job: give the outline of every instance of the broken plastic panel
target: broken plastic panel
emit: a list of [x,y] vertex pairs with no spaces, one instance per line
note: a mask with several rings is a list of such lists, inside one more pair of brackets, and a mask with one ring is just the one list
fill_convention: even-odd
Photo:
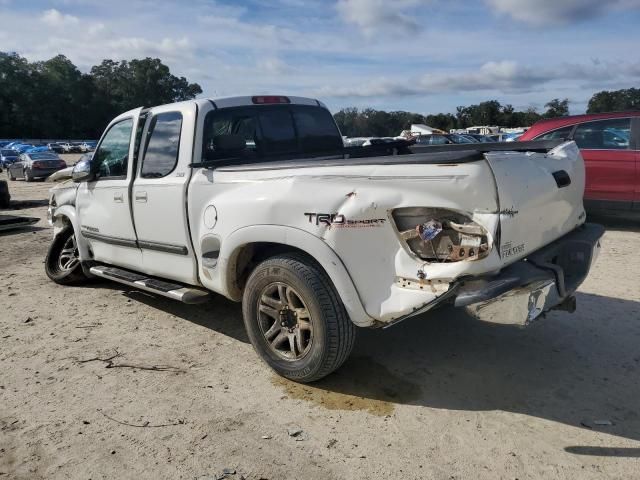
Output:
[[490,251],[486,230],[466,216],[460,213],[445,209],[420,207],[394,209],[392,216],[401,239],[405,242],[410,251],[423,260],[431,262],[454,262],[466,260],[471,261],[486,257]]

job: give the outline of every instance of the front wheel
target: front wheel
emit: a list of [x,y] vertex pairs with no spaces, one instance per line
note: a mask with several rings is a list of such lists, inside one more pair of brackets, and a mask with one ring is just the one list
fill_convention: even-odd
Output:
[[257,266],[248,279],[243,298],[243,314],[245,326],[252,345],[263,361],[280,375],[294,381],[304,383],[316,381],[338,369],[346,360],[354,346],[356,330],[330,280],[318,265],[301,255],[289,254],[268,259]]
[[69,285],[79,283],[87,279],[81,268],[76,240],[73,228],[69,226],[62,230],[54,239],[49,248],[45,261],[45,270],[48,277],[56,283],[63,285]]

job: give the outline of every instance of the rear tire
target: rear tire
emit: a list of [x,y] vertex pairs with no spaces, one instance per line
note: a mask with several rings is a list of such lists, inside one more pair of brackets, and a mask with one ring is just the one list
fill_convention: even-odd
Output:
[[62,285],[70,285],[80,283],[87,279],[82,270],[79,259],[77,245],[73,228],[70,226],[65,228],[55,237],[50,246],[45,261],[45,270],[48,277],[56,283]]
[[17,180],[16,179],[9,168],[7,168],[7,173],[9,180],[13,181]]
[[32,182],[34,179],[31,172],[27,169],[25,169],[24,172],[24,180],[27,182]]
[[339,368],[349,356],[355,343],[356,330],[329,278],[319,265],[302,255],[292,253],[270,258],[259,264],[250,275],[243,296],[243,314],[245,326],[252,345],[262,360],[280,375],[291,380],[302,383],[317,381]]

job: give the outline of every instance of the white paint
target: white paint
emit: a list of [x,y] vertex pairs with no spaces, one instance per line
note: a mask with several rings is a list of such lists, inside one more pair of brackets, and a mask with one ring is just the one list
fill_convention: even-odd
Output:
[[[203,122],[207,112],[215,108],[207,99],[151,108],[151,113],[180,110],[184,117],[178,169],[162,179],[136,179],[132,186],[133,197],[145,191],[148,202],[133,202],[134,225],[129,211],[128,180],[82,184],[78,192],[78,219],[75,224],[97,225],[107,234],[187,247],[188,256],[107,245],[79,238],[82,260],[90,244],[98,260],[193,285],[200,285],[237,301],[242,298],[235,279],[238,252],[253,242],[275,242],[303,250],[318,261],[333,282],[351,318],[358,326],[371,326],[375,321],[390,322],[425,307],[448,290],[451,282],[460,277],[493,273],[569,232],[583,221],[582,192],[584,185],[584,165],[575,144],[566,144],[547,155],[503,152],[487,155],[487,159],[468,163],[443,165],[424,164],[366,165],[351,165],[245,170],[229,168],[215,170],[187,168],[192,159],[201,159]],[[393,209],[403,207],[430,207],[454,210],[468,216],[488,232],[489,254],[480,260],[445,263],[426,263],[414,255],[400,240],[390,216]],[[317,223],[311,214],[339,214],[350,220],[371,221],[344,228]],[[551,173],[563,169],[571,175],[572,186],[558,190]],[[219,107],[251,104],[251,97],[214,100]],[[499,256],[505,242],[526,245],[514,255]],[[220,250],[216,261],[205,262],[202,254],[211,252],[211,244]],[[416,287],[418,270],[425,272],[427,288]],[[123,193],[125,201],[114,206],[112,189]],[[496,245],[496,232],[501,222],[502,245]],[[310,104],[316,100],[289,97],[293,101]],[[499,215],[502,208],[519,213]],[[138,115],[138,110],[123,115]]]

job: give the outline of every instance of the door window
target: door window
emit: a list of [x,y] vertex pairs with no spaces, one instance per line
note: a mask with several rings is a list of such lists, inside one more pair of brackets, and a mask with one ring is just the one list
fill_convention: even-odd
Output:
[[578,125],[574,134],[574,139],[580,149],[623,150],[629,149],[630,141],[630,119],[615,119],[596,121],[585,123]]
[[559,129],[553,130],[535,138],[535,140],[547,140],[564,139],[568,139],[574,127],[573,125],[565,127]]
[[180,139],[182,122],[182,115],[178,112],[167,112],[153,116],[149,129],[147,145],[144,155],[141,172],[141,178],[160,178],[165,176],[172,172],[175,168],[178,160]]
[[133,126],[133,119],[125,119],[113,125],[106,134],[94,155],[92,162],[99,176],[99,179],[114,178],[126,178],[131,137]]

